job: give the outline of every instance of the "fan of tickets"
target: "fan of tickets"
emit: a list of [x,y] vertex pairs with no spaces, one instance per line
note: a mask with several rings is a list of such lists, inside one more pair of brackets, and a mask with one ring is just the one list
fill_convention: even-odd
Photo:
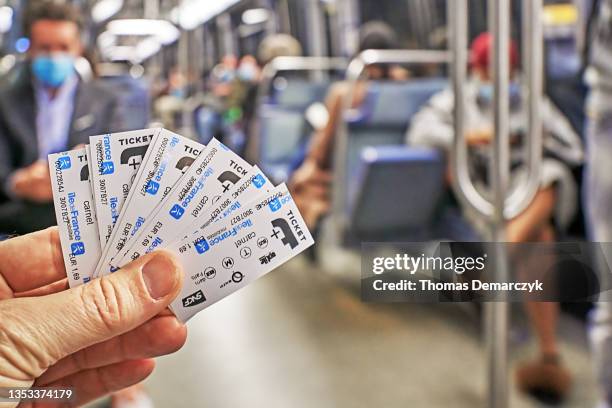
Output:
[[180,320],[186,321],[196,313],[246,285],[311,246],[314,242],[285,185],[274,187],[257,166],[252,166],[215,139],[205,146],[162,128],[155,128],[90,137],[90,144],[80,149],[50,155],[49,159],[55,207],[65,265],[71,288],[113,272],[144,254],[163,248],[174,252],[179,258],[186,274],[182,292],[170,307]]

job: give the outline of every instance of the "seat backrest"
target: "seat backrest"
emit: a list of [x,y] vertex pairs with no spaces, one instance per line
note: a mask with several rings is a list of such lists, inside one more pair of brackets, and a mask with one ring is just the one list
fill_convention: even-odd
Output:
[[263,106],[260,112],[260,159],[258,164],[262,169],[273,181],[278,182],[286,181],[291,164],[296,160],[298,155],[303,151],[303,146],[305,143],[305,135],[309,132],[307,123],[302,112],[287,109],[283,109],[275,106]]
[[399,145],[404,144],[406,132],[412,118],[433,95],[443,90],[448,84],[447,80],[439,78],[432,79],[419,79],[401,83],[397,82],[372,82],[368,84],[368,95],[359,110],[359,114],[349,121],[348,149],[347,154],[347,172],[348,182],[357,169],[363,149],[369,146]]
[[307,81],[302,79],[278,77],[273,82],[273,90],[268,102],[261,106],[258,113],[259,125],[259,165],[273,181],[278,182],[286,181],[292,166],[304,152],[313,128],[305,120],[305,112],[313,103],[320,102],[324,100],[330,85],[330,81]]
[[368,148],[362,152],[354,197],[351,201],[350,218],[351,229],[360,236],[380,236],[381,232],[396,232],[421,230],[430,226],[434,219],[445,189],[444,179],[445,165],[443,156],[438,150],[407,147],[406,145]]
[[281,77],[273,80],[273,91],[269,102],[284,108],[291,109],[305,110],[310,105],[316,102],[323,101],[330,85],[330,81],[317,81],[313,82],[301,79],[288,79]]

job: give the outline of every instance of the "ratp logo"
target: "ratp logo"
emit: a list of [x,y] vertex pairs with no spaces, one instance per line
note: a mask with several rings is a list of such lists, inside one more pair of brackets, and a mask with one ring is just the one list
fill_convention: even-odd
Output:
[[85,247],[83,242],[76,242],[71,244],[71,251],[72,255],[83,255],[85,252]]
[[183,215],[185,211],[179,204],[175,204],[171,209],[169,213],[171,216],[177,220],[179,220]]
[[147,183],[146,192],[151,195],[156,195],[159,190],[160,184],[152,180],[151,180]]
[[110,175],[114,173],[114,166],[113,162],[107,161],[103,162],[102,161],[100,168],[100,174],[103,175]]
[[206,252],[210,249],[210,247],[206,239],[203,239],[199,240],[194,243],[196,250],[198,254],[202,254]]
[[273,213],[274,212],[279,211],[282,206],[282,205],[279,199],[277,197],[269,202],[269,207]]
[[70,157],[66,156],[58,158],[58,162],[57,160],[60,169],[62,170],[66,170],[71,168],[71,161]]
[[261,188],[266,182],[262,175],[261,174],[257,174],[253,179],[252,181],[256,188]]

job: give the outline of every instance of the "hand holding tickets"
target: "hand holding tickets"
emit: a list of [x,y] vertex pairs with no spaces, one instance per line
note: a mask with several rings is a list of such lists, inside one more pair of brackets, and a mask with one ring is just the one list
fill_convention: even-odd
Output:
[[180,320],[186,321],[199,311],[241,288],[295,256],[313,244],[313,240],[285,185],[274,187],[256,166],[252,166],[215,139],[205,146],[163,129],[146,129],[91,137],[90,144],[84,148],[49,156],[55,207],[65,265],[71,288],[113,272],[146,254],[162,248],[172,251],[184,267],[184,287],[170,307]]

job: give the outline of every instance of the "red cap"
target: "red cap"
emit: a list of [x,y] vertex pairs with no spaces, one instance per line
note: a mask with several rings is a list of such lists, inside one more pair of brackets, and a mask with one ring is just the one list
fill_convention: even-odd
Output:
[[[491,49],[493,41],[493,37],[489,32],[484,32],[477,36],[472,43],[470,53],[470,59],[469,63],[471,68],[477,68],[485,70],[489,68]],[[518,68],[519,62],[519,54],[517,45],[515,41],[511,40],[510,43],[510,50],[509,54],[510,60],[510,66],[511,70]]]

